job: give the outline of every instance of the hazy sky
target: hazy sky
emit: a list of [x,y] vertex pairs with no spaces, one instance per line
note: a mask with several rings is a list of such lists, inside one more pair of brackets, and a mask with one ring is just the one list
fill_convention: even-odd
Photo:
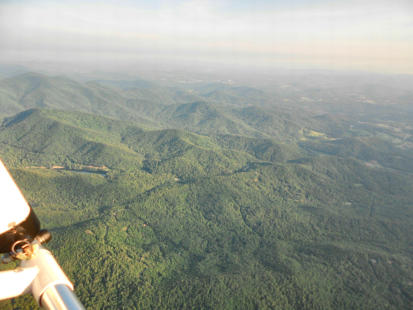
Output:
[[86,64],[116,64],[120,66],[150,59],[220,63],[268,66],[295,66],[387,72],[413,73],[413,0],[261,0],[249,1],[245,0],[143,1],[88,1],[0,0],[0,59],[4,62],[62,62]]

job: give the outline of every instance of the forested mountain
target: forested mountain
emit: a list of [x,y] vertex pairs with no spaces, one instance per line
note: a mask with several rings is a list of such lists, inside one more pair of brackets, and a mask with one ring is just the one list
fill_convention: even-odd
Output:
[[35,73],[26,73],[24,74],[1,80],[0,83],[0,96],[2,104],[0,108],[0,115],[9,115],[30,108],[54,108],[90,112],[98,114],[127,119],[132,118],[141,122],[145,122],[145,120],[137,115],[132,113],[124,103],[128,100],[115,90],[106,88],[96,83],[92,83],[82,84],[64,77],[50,77]]
[[[352,115],[347,109],[332,113],[330,106],[316,113],[309,113],[307,107],[287,106],[280,98],[262,90],[247,87],[212,83],[196,84],[184,87],[164,86],[139,80],[124,82],[107,81],[80,83],[61,77],[50,77],[31,73],[0,80],[0,115],[4,116],[0,128],[0,154],[40,219],[43,227],[51,230],[53,238],[49,245],[76,287],[76,292],[88,309],[408,309],[413,306],[413,135],[410,114],[395,112],[389,118],[385,104],[369,111],[362,102]],[[29,297],[0,303],[3,309],[21,309],[33,307],[34,303]]]
[[[119,119],[137,122],[141,125],[157,128],[178,128],[204,134],[216,134],[220,133],[242,135],[257,137],[272,137],[277,136],[284,139],[292,136],[296,137],[299,128],[303,127],[311,119],[306,112],[306,117],[300,117],[297,111],[292,112],[270,100],[272,99],[262,91],[252,88],[230,86],[218,83],[212,84],[208,83],[202,87],[196,83],[189,88],[160,86],[154,83],[141,81],[137,82],[118,82],[127,89],[120,88],[118,84],[108,81],[81,83],[62,77],[51,77],[35,73],[26,73],[0,81],[0,99],[2,103],[0,107],[0,116],[11,116],[17,112],[32,108],[47,108],[86,112]],[[228,94],[232,99],[225,99],[210,95],[217,92]],[[259,105],[256,100],[267,103]],[[298,126],[297,121],[303,123]]]

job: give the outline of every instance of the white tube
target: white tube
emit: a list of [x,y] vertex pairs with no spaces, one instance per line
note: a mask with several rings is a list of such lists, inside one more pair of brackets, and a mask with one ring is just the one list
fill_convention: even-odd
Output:
[[83,310],[84,308],[75,295],[66,285],[59,284],[48,288],[44,293],[41,299],[41,306],[46,309],[53,310]]
[[[37,267],[39,271],[37,276],[33,281],[31,287],[31,291],[34,297],[40,306],[46,307],[48,309],[84,309],[71,291],[73,291],[73,285],[64,273],[60,266],[50,252],[41,246],[33,258],[29,260],[23,261],[21,265],[25,268],[30,267]],[[73,299],[72,305],[80,305],[80,307],[68,308],[67,307],[57,308],[51,307],[54,305],[64,304],[64,301],[70,300]],[[65,286],[67,290],[61,288]],[[70,294],[66,292],[70,290]],[[61,297],[60,294],[64,294]]]

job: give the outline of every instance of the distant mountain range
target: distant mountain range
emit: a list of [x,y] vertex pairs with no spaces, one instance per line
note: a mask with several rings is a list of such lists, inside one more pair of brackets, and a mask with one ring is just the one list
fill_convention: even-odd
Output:
[[[0,110],[0,115],[7,116],[29,108],[47,108],[86,112],[135,122],[142,126],[148,126],[154,128],[180,128],[200,133],[220,133],[267,137],[276,135],[289,136],[296,136],[299,127],[291,118],[287,111],[280,107],[260,105],[256,106],[256,100],[265,97],[262,91],[244,87],[233,87],[220,85],[212,85],[201,88],[198,94],[183,89],[158,86],[152,83],[125,83],[136,88],[121,89],[103,86],[96,82],[82,84],[63,77],[53,77],[32,73],[20,75],[0,81],[0,99],[2,103]],[[104,82],[103,84],[112,85],[117,83]],[[282,121],[279,114],[282,113]]]

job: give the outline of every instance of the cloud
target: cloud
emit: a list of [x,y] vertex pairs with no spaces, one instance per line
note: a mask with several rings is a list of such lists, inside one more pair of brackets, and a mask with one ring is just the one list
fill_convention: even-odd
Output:
[[48,2],[8,3],[0,6],[0,30],[2,50],[9,55],[17,51],[22,55],[46,54],[63,52],[75,55],[84,54],[124,55],[125,60],[146,53],[168,54],[181,53],[190,56],[230,57],[234,54],[250,59],[285,60],[285,56],[309,62],[327,58],[329,62],[345,65],[349,62],[368,63],[390,69],[394,62],[412,61],[413,47],[412,7],[408,1],[320,1],[310,5],[308,1],[301,1],[293,7],[266,4],[263,10],[258,7],[248,10],[238,8],[235,1],[199,1],[159,2],[155,8],[119,3],[100,4],[84,2],[69,2],[52,3]]

